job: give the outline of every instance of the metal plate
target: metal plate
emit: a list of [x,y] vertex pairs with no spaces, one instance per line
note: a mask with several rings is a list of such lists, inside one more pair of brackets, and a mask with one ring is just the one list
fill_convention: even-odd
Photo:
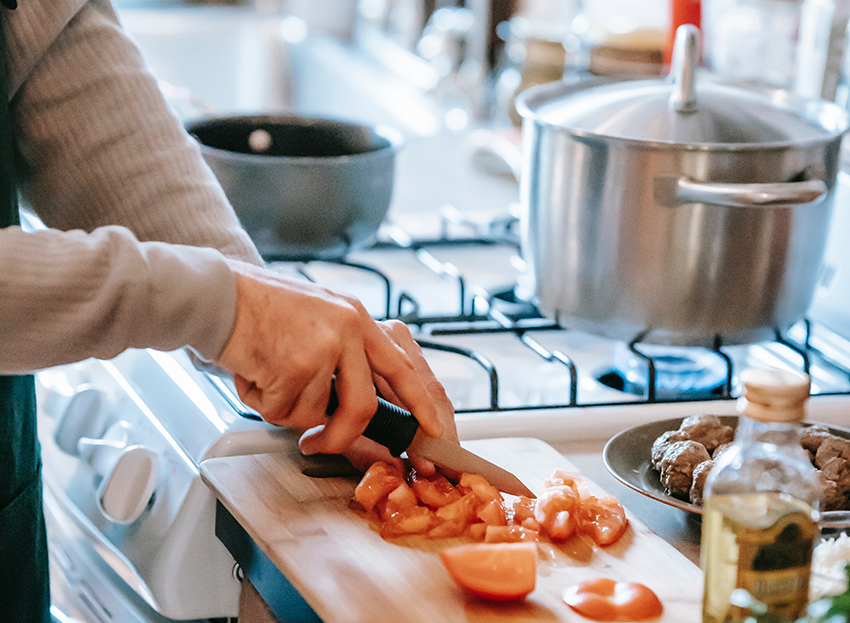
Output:
[[[702,508],[689,502],[668,494],[660,481],[660,474],[651,467],[651,447],[656,438],[666,431],[678,429],[684,418],[680,417],[653,422],[628,429],[612,437],[603,449],[603,457],[606,467],[612,475],[624,484],[640,493],[670,506],[701,515]],[[822,524],[830,524],[837,521],[843,524],[847,521],[848,513],[844,511],[828,511],[821,514]],[[850,439],[850,430],[823,425],[838,436]],[[719,416],[720,420],[725,424],[737,428],[738,416]]]

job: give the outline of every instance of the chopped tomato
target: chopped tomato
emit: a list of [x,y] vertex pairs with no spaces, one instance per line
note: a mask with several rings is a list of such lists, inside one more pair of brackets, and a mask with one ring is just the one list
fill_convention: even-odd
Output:
[[424,504],[433,508],[440,508],[448,504],[461,498],[461,494],[443,474],[436,474],[427,478],[418,473],[415,468],[411,468],[408,474],[408,478],[411,487],[417,498]]
[[524,496],[521,496],[515,500],[511,508],[510,519],[510,523],[521,525],[525,519],[534,519],[535,500]]
[[399,512],[389,517],[380,530],[380,535],[384,538],[390,538],[413,534],[425,534],[430,530],[434,522],[434,518],[433,511],[425,506],[416,506]]
[[628,526],[628,520],[623,507],[614,496],[607,494],[599,498],[591,497],[582,499],[581,510],[579,516],[579,531],[590,535],[597,545],[604,546],[614,543],[623,535]]
[[468,524],[464,521],[457,519],[443,521],[437,520],[438,523],[427,532],[426,536],[432,539],[447,538],[451,538],[460,536],[467,532]]
[[468,531],[469,535],[473,540],[477,541],[481,541],[485,540],[487,524],[479,522],[468,525]]
[[462,588],[477,596],[491,600],[506,601],[522,599],[534,590],[536,578],[537,548],[536,543],[480,543],[453,547],[440,552],[440,557],[450,576]]
[[477,499],[471,491],[459,499],[443,507],[436,510],[436,515],[438,519],[446,521],[451,520],[458,520],[466,524],[471,523],[475,516],[475,511]]
[[498,500],[494,499],[487,502],[478,508],[475,515],[485,524],[495,526],[502,526],[507,525],[506,513],[500,496]]
[[607,622],[628,621],[641,621],[658,618],[663,612],[663,605],[654,592],[644,585],[632,582],[620,582],[605,578],[595,578],[570,587],[564,594],[563,599],[571,608],[586,618]]
[[514,525],[497,526],[493,525],[487,525],[484,539],[485,543],[534,541],[537,541],[539,536],[538,531],[529,530],[520,526]]
[[484,478],[478,474],[463,473],[460,478],[459,487],[463,492],[469,491],[473,492],[478,499],[484,503],[494,500],[502,500],[500,492],[494,487]]
[[565,541],[575,534],[578,526],[578,515],[580,508],[580,499],[578,493],[568,485],[556,485],[546,489],[537,500],[535,507],[535,518],[548,538],[554,542],[561,542]]
[[391,516],[399,512],[418,506],[418,501],[416,496],[412,490],[406,483],[402,482],[399,486],[378,502],[375,506],[379,516],[383,521],[387,521]]
[[376,462],[371,465],[356,487],[354,495],[356,501],[360,503],[367,512],[371,512],[377,503],[400,485],[405,484],[401,470],[385,462]]

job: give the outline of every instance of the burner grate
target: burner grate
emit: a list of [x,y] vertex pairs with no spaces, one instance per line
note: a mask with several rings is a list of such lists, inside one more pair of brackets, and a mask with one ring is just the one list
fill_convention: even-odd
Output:
[[[742,365],[752,365],[750,349],[756,349],[756,345],[724,346],[722,336],[717,336],[711,348],[689,347],[687,356],[663,351],[653,345],[643,343],[644,334],[637,335],[626,344],[618,347],[625,350],[632,359],[628,373],[613,368],[593,374],[562,349],[546,346],[538,337],[542,334],[575,332],[555,319],[546,317],[532,304],[518,297],[514,285],[488,289],[475,285],[457,263],[439,258],[440,250],[474,251],[499,246],[509,249],[518,257],[519,244],[514,240],[495,237],[473,237],[414,240],[396,231],[391,237],[358,254],[358,259],[321,260],[373,275],[381,287],[379,319],[398,319],[410,326],[422,348],[459,355],[468,359],[485,372],[489,385],[489,403],[485,409],[492,412],[618,404],[602,399],[581,400],[579,388],[583,378],[593,376],[602,385],[630,396],[623,401],[653,403],[731,399],[737,394],[736,375]],[[824,329],[805,319],[786,333],[776,330],[774,341],[758,344],[757,349],[771,365],[796,369],[813,375],[813,394],[850,394],[850,343],[836,335],[822,336]],[[451,343],[452,337],[488,335],[511,334],[539,360],[561,366],[569,385],[567,398],[548,402],[534,402],[503,405],[500,370],[487,355],[473,348]],[[403,283],[397,283],[390,275],[385,262],[370,262],[369,257],[375,250],[407,254],[457,297],[457,307],[449,313],[425,313],[423,302]],[[694,391],[677,391],[670,371],[687,364],[687,360],[711,360],[710,373],[688,370],[685,385],[695,385]],[[319,261],[306,260],[297,263],[296,270],[301,277],[316,282],[311,267]],[[477,408],[459,408],[457,412],[482,411]],[[825,376],[838,381],[832,383],[820,382]],[[508,283],[516,283],[514,274]]]

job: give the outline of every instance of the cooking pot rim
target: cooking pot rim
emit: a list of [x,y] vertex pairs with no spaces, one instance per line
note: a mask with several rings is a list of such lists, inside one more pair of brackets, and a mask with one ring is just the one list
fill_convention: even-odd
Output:
[[850,127],[838,133],[827,135],[819,139],[754,143],[708,143],[684,142],[657,140],[643,140],[634,138],[610,136],[578,129],[574,129],[536,119],[524,118],[529,122],[540,128],[545,128],[565,133],[590,141],[604,142],[608,146],[613,144],[634,145],[644,149],[667,150],[675,149],[681,151],[722,153],[741,152],[765,152],[790,149],[801,150],[822,146],[827,143],[842,140],[843,136],[850,131]]
[[[525,123],[531,123],[538,127],[560,131],[586,139],[603,141],[607,144],[619,143],[659,149],[679,148],[688,151],[714,151],[729,152],[800,148],[824,144],[841,138],[850,131],[850,115],[835,103],[824,100],[798,98],[798,104],[807,106],[806,114],[788,98],[794,98],[792,94],[776,89],[761,88],[731,83],[727,85],[746,91],[760,92],[766,94],[776,92],[785,94],[786,103],[776,103],[777,108],[783,108],[803,119],[810,119],[816,111],[823,110],[839,117],[832,127],[812,120],[819,128],[821,135],[813,138],[800,138],[777,141],[747,142],[683,141],[620,136],[543,120],[537,108],[553,101],[600,87],[614,86],[619,82],[602,76],[571,81],[562,80],[533,86],[518,94],[514,107]],[[668,84],[664,79],[620,80],[623,85],[649,84],[660,85]]]
[[[203,152],[225,156],[229,159],[255,163],[266,163],[285,162],[296,165],[315,166],[324,163],[338,163],[350,160],[366,160],[394,154],[403,146],[404,141],[401,132],[384,124],[371,125],[333,118],[283,114],[234,114],[196,119],[186,123],[185,127],[188,133],[193,136]],[[232,122],[264,124],[282,124],[309,127],[342,127],[358,130],[367,130],[386,141],[386,145],[373,150],[352,154],[346,154],[335,156],[290,156],[240,152],[206,145],[195,136],[194,131],[200,128],[227,124]]]

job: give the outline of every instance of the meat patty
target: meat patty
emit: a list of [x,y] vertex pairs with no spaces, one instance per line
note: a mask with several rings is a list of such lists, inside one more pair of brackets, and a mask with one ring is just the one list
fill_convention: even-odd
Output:
[[710,455],[703,444],[690,440],[676,441],[669,445],[660,462],[660,471],[661,483],[668,491],[672,495],[688,498],[692,482],[694,469],[702,462],[710,460]]
[[815,466],[822,470],[827,462],[831,459],[837,457],[846,460],[850,460],[850,440],[831,435],[821,442],[815,454]]
[[680,441],[688,440],[687,434],[677,430],[671,430],[663,432],[653,443],[651,453],[651,464],[655,470],[660,471],[660,467],[661,461],[667,449],[671,444]]
[[724,443],[732,441],[734,434],[733,428],[722,423],[718,416],[707,414],[697,414],[685,418],[679,428],[679,431],[686,433],[688,439],[701,443],[709,453],[713,452],[718,446]]
[[710,471],[715,464],[715,460],[708,460],[697,465],[694,469],[692,476],[692,483],[689,492],[689,498],[692,504],[699,505],[703,505],[703,498],[705,482]]

